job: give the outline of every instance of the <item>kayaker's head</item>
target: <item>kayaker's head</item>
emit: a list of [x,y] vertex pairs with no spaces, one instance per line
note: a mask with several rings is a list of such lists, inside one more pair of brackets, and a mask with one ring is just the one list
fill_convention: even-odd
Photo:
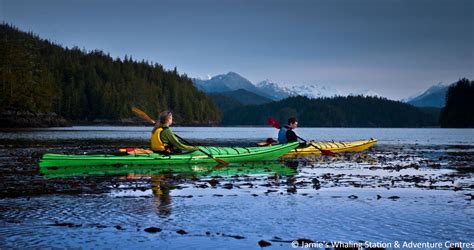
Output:
[[171,111],[162,111],[159,116],[161,126],[162,125],[170,126],[172,123],[173,122],[172,113]]
[[288,119],[288,127],[291,127],[289,128],[293,129],[297,128],[298,124],[298,122],[296,118],[294,117],[292,117]]

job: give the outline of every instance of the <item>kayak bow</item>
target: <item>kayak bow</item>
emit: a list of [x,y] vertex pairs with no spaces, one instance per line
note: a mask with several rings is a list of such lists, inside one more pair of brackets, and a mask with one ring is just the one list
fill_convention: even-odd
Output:
[[[368,139],[370,140],[365,140],[349,142],[319,142],[313,141],[310,143],[323,150],[329,150],[334,153],[355,152],[360,152],[365,150],[371,147],[377,143],[377,139]],[[292,157],[312,155],[315,156],[321,155],[321,151],[310,145],[310,146],[302,148],[297,148],[284,155],[283,157]]]

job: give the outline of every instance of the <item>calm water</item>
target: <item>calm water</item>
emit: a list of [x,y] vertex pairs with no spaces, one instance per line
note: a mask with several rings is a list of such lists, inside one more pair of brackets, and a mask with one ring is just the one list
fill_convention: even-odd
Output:
[[[474,145],[474,129],[441,129],[437,128],[429,129],[410,129],[388,128],[297,128],[298,135],[308,140],[337,141],[352,141],[364,139],[377,138],[381,144],[410,144],[433,145]],[[34,129],[7,131],[0,131],[0,139],[50,140],[63,140],[75,139],[79,140],[90,139],[117,139],[148,140],[150,135],[151,127],[110,127],[76,126],[78,127],[62,128]],[[275,128],[253,127],[221,127],[217,128],[201,127],[176,127],[172,130],[184,138],[197,140],[222,141],[258,141],[270,137],[277,138],[277,132]]]
[[[321,157],[301,158],[283,162],[254,163],[218,168],[214,166],[178,166],[171,171],[160,168],[88,168],[51,173],[39,173],[37,165],[30,157],[32,152],[72,152],[102,149],[111,151],[129,142],[135,146],[147,144],[150,127],[75,127],[70,128],[0,131],[0,180],[9,191],[0,199],[0,248],[75,248],[205,248],[259,249],[258,242],[264,240],[272,244],[271,248],[292,249],[291,242],[298,239],[307,239],[319,243],[337,241],[346,243],[367,241],[395,248],[395,242],[429,242],[434,243],[457,242],[470,243],[474,241],[474,211],[472,201],[474,193],[474,129],[373,129],[345,128],[298,128],[298,135],[308,139],[350,141],[371,138],[379,138],[379,143],[373,148],[363,153],[346,154],[331,158]],[[268,137],[277,137],[273,128],[201,128],[177,127],[174,132],[195,142],[223,144],[251,145]],[[149,227],[161,228],[161,232],[153,233],[144,232]]]

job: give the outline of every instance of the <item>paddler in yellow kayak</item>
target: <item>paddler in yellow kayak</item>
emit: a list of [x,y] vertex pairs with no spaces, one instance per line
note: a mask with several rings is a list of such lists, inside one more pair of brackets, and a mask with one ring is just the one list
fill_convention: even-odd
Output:
[[288,124],[280,128],[278,135],[278,142],[281,144],[292,142],[296,142],[298,140],[298,136],[296,134],[293,130],[297,128],[298,124],[298,122],[296,118],[294,117],[292,117],[288,119]]
[[283,127],[274,119],[270,117],[267,121],[273,127],[279,129],[278,137],[278,141],[273,140],[272,138],[268,138],[265,142],[261,142],[257,144],[260,146],[266,146],[279,143],[280,144],[295,142],[299,139],[303,140],[305,142],[300,143],[299,148],[304,147],[306,147],[310,144],[301,138],[299,137],[298,137],[294,131],[298,126],[298,122],[296,118],[292,117],[288,119],[288,124]]
[[171,154],[180,153],[186,151],[195,151],[200,149],[193,146],[186,145],[180,142],[176,136],[169,127],[172,125],[173,119],[172,112],[168,111],[160,112],[159,123],[156,124],[152,132],[151,139],[151,149],[156,152],[167,154]]

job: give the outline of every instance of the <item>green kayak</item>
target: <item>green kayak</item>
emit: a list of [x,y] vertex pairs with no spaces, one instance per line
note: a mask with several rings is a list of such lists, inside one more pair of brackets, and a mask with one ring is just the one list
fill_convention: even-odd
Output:
[[188,164],[172,165],[164,165],[124,166],[120,167],[110,166],[78,166],[55,168],[57,167],[44,167],[40,169],[40,173],[47,179],[64,178],[83,177],[106,176],[126,176],[130,174],[139,174],[148,176],[169,175],[184,177],[226,176],[243,175],[271,175],[278,174],[281,176],[293,176],[298,172],[294,169],[273,161],[274,162],[256,162],[232,165],[223,167],[215,166],[215,164],[198,164],[192,165]]
[[[115,165],[150,165],[185,164],[208,163],[214,163],[214,160],[198,150],[190,153],[170,155],[165,155],[157,153],[129,155],[130,154],[118,155],[113,154],[81,155],[55,154],[44,154],[40,160],[39,164],[40,168],[49,167],[82,166]],[[287,153],[298,146],[298,142],[268,146],[262,147],[209,147],[201,146],[200,149],[218,158],[230,163],[239,162],[265,161],[274,160]]]

